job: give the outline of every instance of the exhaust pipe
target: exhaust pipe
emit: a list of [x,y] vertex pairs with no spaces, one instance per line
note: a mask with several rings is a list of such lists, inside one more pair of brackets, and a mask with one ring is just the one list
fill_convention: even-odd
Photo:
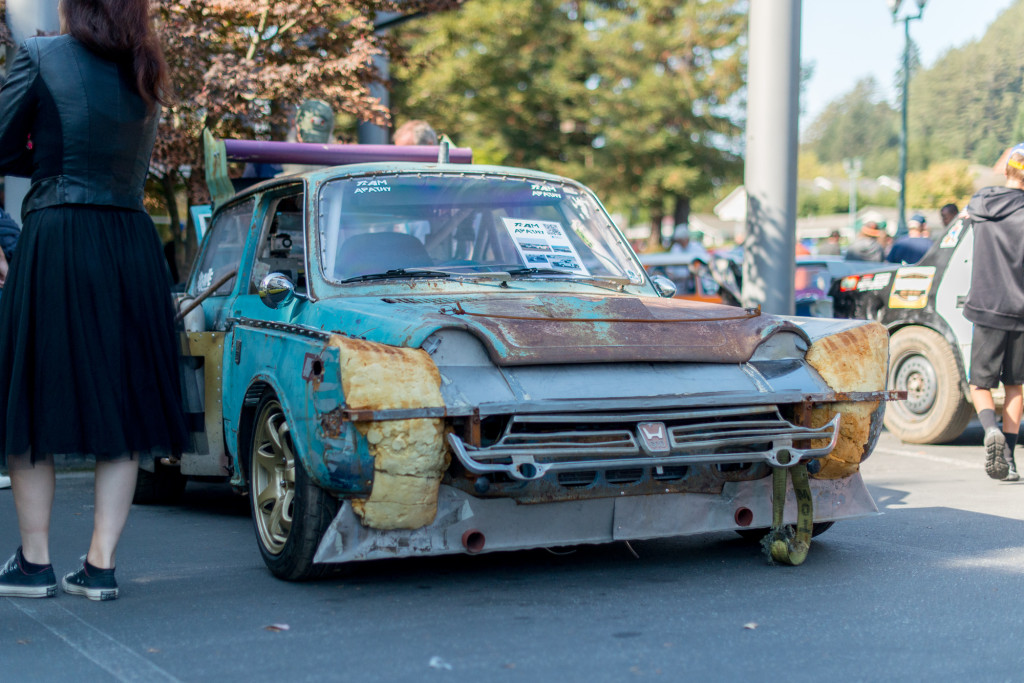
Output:
[[463,534],[461,538],[462,543],[466,551],[471,554],[475,554],[480,552],[484,549],[486,540],[484,534],[477,529],[468,529]]

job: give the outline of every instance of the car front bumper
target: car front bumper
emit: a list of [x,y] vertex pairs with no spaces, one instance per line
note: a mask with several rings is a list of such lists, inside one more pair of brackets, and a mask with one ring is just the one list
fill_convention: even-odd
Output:
[[[314,561],[320,563],[338,563],[399,557],[488,552],[682,536],[710,532],[770,527],[772,516],[772,478],[726,483],[721,494],[683,493],[633,496],[532,504],[520,504],[510,499],[480,499],[447,485],[440,486],[437,514],[432,524],[415,530],[378,530],[364,526],[348,501],[344,502],[319,545]],[[869,516],[879,513],[859,473],[839,480],[811,480],[815,521],[831,521]],[[797,515],[793,491],[787,491],[785,522],[794,525]]]

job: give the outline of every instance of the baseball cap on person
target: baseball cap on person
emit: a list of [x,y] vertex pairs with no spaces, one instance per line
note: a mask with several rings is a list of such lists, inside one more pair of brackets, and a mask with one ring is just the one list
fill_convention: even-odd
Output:
[[315,99],[308,99],[301,104],[298,111],[296,125],[303,142],[318,143],[329,143],[334,127],[334,113],[331,107],[324,101]]
[[1006,153],[1007,165],[1020,171],[1024,171],[1024,163],[1014,159],[1014,155],[1024,157],[1024,143],[1019,143]]
[[686,239],[690,238],[690,231],[687,224],[681,223],[675,226],[673,236],[674,239]]
[[860,230],[861,234],[871,237],[882,237],[885,233],[884,226],[880,226],[876,221],[867,221],[862,225]]

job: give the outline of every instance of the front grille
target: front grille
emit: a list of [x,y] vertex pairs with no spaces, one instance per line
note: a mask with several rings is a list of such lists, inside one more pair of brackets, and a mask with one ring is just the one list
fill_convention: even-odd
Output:
[[[671,480],[685,477],[687,467],[696,464],[711,464],[732,469],[760,461],[779,466],[793,465],[800,460],[825,455],[834,447],[838,432],[838,416],[822,427],[812,428],[795,425],[783,418],[776,405],[641,413],[598,413],[515,415],[508,418],[504,428],[494,430],[494,438],[478,448],[468,445],[452,433],[448,437],[456,456],[469,471],[479,474],[502,472],[518,480],[538,479],[550,471],[559,472],[559,482],[569,486],[584,486],[595,480],[591,473],[602,472],[609,483],[637,482],[652,467],[655,479]],[[662,443],[645,440],[639,430],[643,422],[664,426]],[[810,449],[812,439],[819,447]],[[563,477],[572,472],[576,477]]]

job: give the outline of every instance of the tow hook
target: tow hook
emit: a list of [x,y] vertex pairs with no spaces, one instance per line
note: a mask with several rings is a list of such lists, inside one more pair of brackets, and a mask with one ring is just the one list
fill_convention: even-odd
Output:
[[[761,543],[770,564],[782,563],[794,566],[800,565],[806,559],[811,543],[813,523],[813,501],[809,481],[807,463],[801,463],[789,468],[779,467],[773,468],[773,519],[771,529]],[[797,506],[797,523],[795,531],[783,523],[787,484],[787,472],[791,473]]]

